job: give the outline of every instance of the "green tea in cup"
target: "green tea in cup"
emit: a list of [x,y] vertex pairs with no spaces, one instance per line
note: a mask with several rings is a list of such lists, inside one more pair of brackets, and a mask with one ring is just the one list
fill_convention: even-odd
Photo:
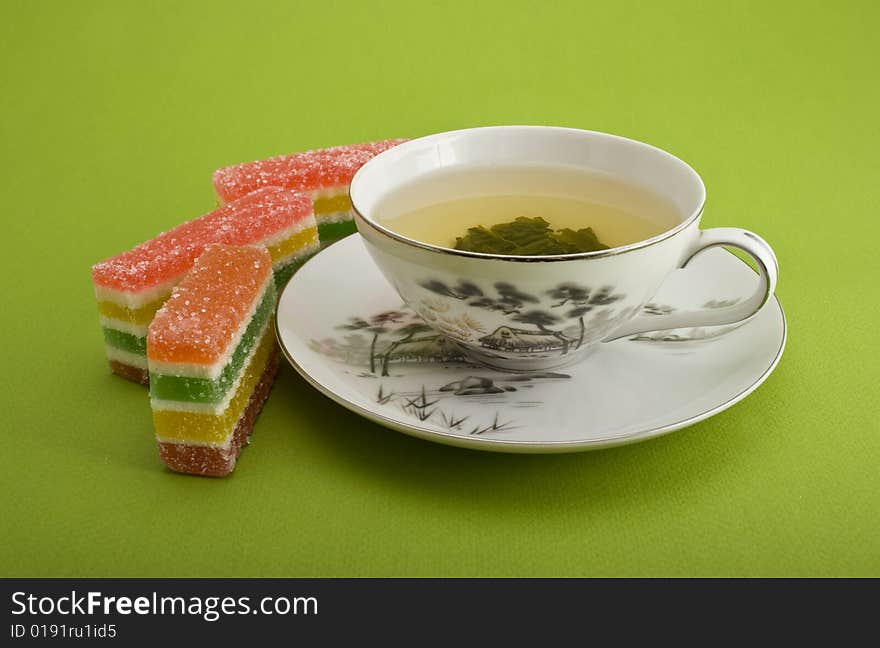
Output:
[[[497,168],[476,168],[431,175],[401,188],[387,197],[380,212],[387,215],[380,222],[399,235],[436,246],[472,252],[523,256],[572,254],[613,248],[652,238],[673,227],[681,218],[671,201],[647,188],[603,173],[563,167],[501,167]],[[422,199],[437,190],[438,186],[455,187],[457,198],[415,206]],[[469,194],[468,187],[480,189],[478,193]]]

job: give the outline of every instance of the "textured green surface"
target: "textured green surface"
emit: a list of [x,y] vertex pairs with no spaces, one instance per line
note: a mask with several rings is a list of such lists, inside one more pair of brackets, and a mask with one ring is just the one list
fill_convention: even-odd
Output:
[[266,322],[274,311],[276,303],[274,284],[270,284],[263,294],[261,300],[228,362],[217,379],[199,378],[150,372],[150,391],[152,399],[172,400],[205,403],[217,403],[225,398],[229,389],[238,377],[245,362],[264,328]]
[[313,255],[309,254],[305,258],[301,257],[296,258],[290,262],[282,266],[275,268],[274,273],[274,281],[279,295],[290,279],[299,267],[300,267]]
[[357,229],[353,220],[344,220],[346,221],[328,222],[319,222],[318,227],[319,236],[322,244],[338,239],[342,238],[357,231]]
[[[0,111],[4,252],[3,350],[2,424],[0,575],[62,576],[255,575],[880,575],[880,439],[877,392],[878,161],[878,9],[875,3],[643,3],[434,3],[84,2],[55,4],[7,1],[0,4]],[[215,167],[289,151],[478,125],[537,122],[596,129],[643,139],[680,155],[702,173],[709,189],[706,225],[738,225],[758,231],[776,247],[782,268],[779,292],[790,322],[790,343],[776,374],[748,399],[706,422],[657,440],[618,449],[569,456],[506,456],[460,450],[416,440],[363,421],[312,390],[285,366],[233,477],[220,481],[166,473],[156,456],[147,390],[107,373],[88,266],[214,206],[210,176]]]
[[132,353],[144,356],[146,355],[146,337],[138,336],[113,328],[107,327],[102,327],[102,331],[105,342],[110,346]]

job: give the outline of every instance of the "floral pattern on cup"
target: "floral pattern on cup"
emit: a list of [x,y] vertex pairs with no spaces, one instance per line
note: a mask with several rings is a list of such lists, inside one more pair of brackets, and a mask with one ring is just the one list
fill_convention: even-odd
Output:
[[[478,343],[484,350],[510,355],[545,352],[563,355],[582,346],[587,330],[595,337],[611,331],[618,323],[626,320],[638,311],[638,307],[618,308],[611,307],[625,298],[609,285],[595,288],[571,282],[563,282],[538,294],[529,293],[508,282],[496,282],[490,287],[481,287],[472,281],[460,280],[452,286],[434,278],[419,282],[419,286],[437,295],[436,298],[420,300],[417,309],[424,320],[454,340],[465,343]],[[508,322],[489,331],[478,319],[467,312],[457,315],[450,314],[451,306],[455,301],[462,302],[468,306],[503,315]]]

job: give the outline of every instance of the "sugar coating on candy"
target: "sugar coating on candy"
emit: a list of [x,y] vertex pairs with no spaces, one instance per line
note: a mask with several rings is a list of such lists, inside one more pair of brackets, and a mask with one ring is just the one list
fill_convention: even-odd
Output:
[[296,191],[309,192],[324,188],[348,185],[359,168],[374,156],[407,140],[402,138],[382,141],[320,149],[280,156],[218,169],[213,176],[215,190],[221,199],[228,202],[266,186],[277,186]]
[[212,245],[196,262],[193,268],[175,288],[170,298],[157,313],[149,328],[147,336],[147,353],[150,360],[163,362],[209,364],[216,362],[225,353],[252,309],[253,304],[263,293],[272,273],[271,257],[264,248]]
[[160,408],[176,409],[171,403],[184,404],[209,404],[212,411],[218,411],[218,405],[228,406],[228,397],[236,385],[242,370],[248,363],[259,340],[269,326],[276,304],[274,282],[269,281],[258,304],[254,305],[253,314],[236,336],[238,342],[229,345],[227,354],[223,356],[214,365],[199,365],[175,363],[165,364],[152,359],[149,363],[151,398],[155,409],[157,402],[165,402]]
[[278,234],[313,214],[310,197],[276,187],[267,187],[249,194],[199,218],[185,223],[127,251],[97,264],[92,269],[93,282],[97,286],[113,290],[135,292],[155,287],[171,280],[188,271],[196,260],[210,244],[251,245]]

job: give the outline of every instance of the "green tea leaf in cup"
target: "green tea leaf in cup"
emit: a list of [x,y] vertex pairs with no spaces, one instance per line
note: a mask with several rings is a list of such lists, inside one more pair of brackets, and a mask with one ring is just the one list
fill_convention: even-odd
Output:
[[554,232],[551,228],[550,223],[541,217],[530,218],[521,216],[511,221],[494,225],[487,229],[482,226],[469,228],[465,236],[456,238],[455,249],[488,254],[502,254],[522,256],[559,255],[607,249],[608,247],[600,242],[591,228],[575,230],[567,228]]
[[587,252],[599,250],[608,249],[608,246],[601,243],[591,227],[575,230],[568,228],[561,229],[551,235],[561,243],[570,247],[576,252]]
[[469,228],[467,234],[463,237],[456,237],[455,249],[490,254],[511,254],[515,248],[514,244],[493,233],[481,226]]
[[516,248],[528,247],[540,242],[546,242],[551,231],[549,223],[541,217],[529,218],[521,216],[510,222],[493,225],[489,230],[494,234],[514,244]]

